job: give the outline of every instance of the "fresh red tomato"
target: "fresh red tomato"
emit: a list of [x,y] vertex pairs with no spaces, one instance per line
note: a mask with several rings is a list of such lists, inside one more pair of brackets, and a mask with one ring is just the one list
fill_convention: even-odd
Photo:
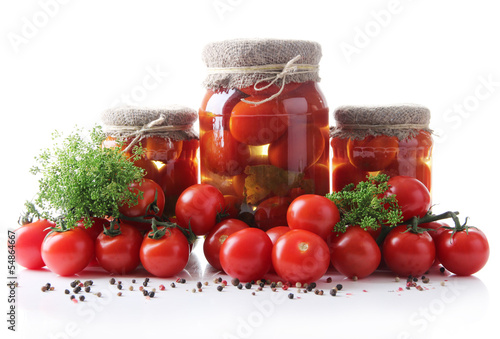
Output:
[[322,238],[315,234],[306,230],[297,229],[293,229],[278,238],[273,248],[272,255],[272,264],[277,274],[286,281],[293,283],[297,282],[306,283],[314,282],[321,278],[326,272],[330,263],[330,254],[329,249],[326,243]]
[[50,231],[50,227],[56,226],[53,222],[43,219],[36,221],[22,226],[15,231],[16,236],[15,247],[15,255],[16,263],[28,269],[38,269],[46,265],[45,264],[41,255],[41,246],[44,239]]
[[[289,231],[291,230],[288,226],[276,226],[266,231],[274,246],[274,245],[278,239],[280,237]],[[273,266],[271,266],[270,272],[275,274],[275,270]]]
[[[435,245],[436,247],[437,245],[437,240],[442,233],[447,229],[443,228],[444,227],[448,227],[450,226],[446,223],[441,221],[435,221],[427,223],[421,224],[418,226],[424,229],[428,229],[428,233],[432,238]],[[437,247],[436,249],[436,257],[433,266],[437,266],[439,263],[439,261],[437,257]]]
[[[114,225],[112,230],[107,230],[100,233],[96,240],[95,247],[95,255],[98,262],[106,271],[115,274],[126,274],[131,272],[136,269],[140,262],[139,253],[143,238],[139,230],[133,226],[121,222],[119,225]],[[119,232],[115,231],[119,228]]]
[[356,186],[357,184],[367,179],[368,172],[359,169],[349,163],[343,163],[335,166],[332,171],[332,189],[335,193],[341,190],[347,185],[352,183]]
[[200,155],[202,164],[206,169],[219,175],[225,175],[232,176],[241,174],[247,165],[250,158],[250,151],[248,145],[239,142],[233,137],[229,131],[223,130],[211,130],[202,135],[200,145]]
[[220,249],[225,240],[232,234],[238,231],[249,227],[247,224],[240,220],[234,219],[226,219],[217,224],[206,236],[204,241],[203,248],[204,253],[207,260],[210,265],[219,270],[223,270],[220,261]]
[[[230,121],[230,131],[234,138],[240,142],[249,145],[263,145],[271,143],[279,138],[287,130],[287,116],[284,111],[280,108],[279,101],[275,100],[271,100],[257,105],[252,103],[241,101],[235,105],[232,111]],[[246,100],[258,102],[265,99],[267,97],[260,96],[255,97],[248,97]]]
[[224,242],[220,250],[220,262],[223,269],[230,277],[237,278],[243,282],[248,282],[254,280],[262,279],[264,275],[268,272],[271,266],[271,257],[273,246],[271,240],[265,232],[256,228],[246,228],[230,235]]
[[94,256],[94,242],[86,232],[81,228],[77,227],[70,230],[59,232],[55,231],[47,235],[41,246],[41,252],[42,258],[48,268],[53,272],[62,276],[71,276],[83,270],[90,262]]
[[398,138],[383,135],[375,136],[370,135],[361,140],[349,139],[347,143],[347,151],[350,162],[356,167],[364,171],[377,171],[382,170],[390,164],[396,156],[398,149]]
[[287,212],[288,208],[292,201],[293,200],[287,197],[282,197],[276,196],[267,199],[260,203],[256,208],[254,216],[257,227],[265,231],[277,226],[287,226]]
[[325,140],[321,131],[318,127],[312,124],[296,124],[289,126],[287,132],[269,146],[268,153],[270,163],[275,166],[289,171],[302,172],[312,165],[317,162],[322,155],[325,148]]
[[[157,239],[153,239],[149,237],[153,232],[146,234],[142,242],[140,249],[140,260],[145,269],[150,273],[159,277],[170,277],[176,275],[184,269],[189,259],[190,250],[188,240],[180,230],[176,228],[169,228],[161,238]],[[160,231],[163,227],[158,228]]]
[[392,177],[401,175],[413,177],[417,179],[423,183],[430,192],[431,186],[431,170],[429,166],[426,162],[421,159],[410,158],[412,159],[397,158],[382,172]]
[[[155,182],[149,179],[142,179],[140,183],[135,182],[129,185],[129,190],[139,196],[139,192],[142,192],[143,197],[138,199],[138,204],[131,206],[124,204],[119,209],[120,213],[127,217],[146,217],[146,219],[150,219],[154,216],[158,217],[162,216],[165,204],[165,196],[161,187]],[[145,223],[132,221],[128,221],[128,223],[137,227],[142,230],[148,230],[152,227],[150,223]]]
[[198,168],[196,162],[189,159],[178,159],[168,163],[161,167],[158,174],[159,180],[157,181],[165,195],[165,208],[164,213],[169,216],[170,216],[175,214],[175,205],[178,198],[184,190],[193,185],[197,184],[198,180]]
[[423,183],[418,180],[418,179],[406,176],[398,176],[388,179],[389,189],[385,192],[385,196],[396,195],[397,202],[402,211],[403,219],[405,222],[413,217],[417,217],[421,218],[426,215],[431,207],[431,198],[428,190]]
[[217,219],[217,214],[222,212],[225,205],[224,197],[220,191],[213,186],[206,184],[196,184],[184,190],[177,201],[175,210],[177,219],[179,225],[185,228],[191,228],[195,235],[205,235],[215,226]]
[[226,216],[224,217],[227,218],[236,218],[240,212],[241,202],[240,198],[234,195],[224,195],[224,200],[225,202],[223,211]]
[[431,236],[425,231],[422,233],[415,233],[407,230],[407,225],[401,225],[393,228],[388,234],[384,241],[382,248],[383,257],[388,267],[395,273],[402,276],[419,276],[425,273],[432,265],[434,261],[436,252],[435,246]]
[[381,253],[377,244],[371,235],[366,231],[358,226],[348,226],[346,232],[336,237],[332,238],[331,251],[331,261],[335,269],[349,278],[363,278],[368,276],[374,272],[380,264],[381,258]]
[[323,196],[308,194],[300,196],[293,201],[288,208],[287,215],[288,226],[292,229],[304,229],[317,234],[326,241],[327,237],[333,230],[336,223],[340,221],[340,215],[337,207],[332,201]]
[[110,223],[107,219],[93,217],[92,219],[93,223],[90,227],[87,227],[83,221],[84,220],[80,220],[77,225],[77,227],[79,227],[83,229],[88,233],[92,240],[96,241],[95,240],[104,229],[104,227],[109,227]]
[[453,230],[445,230],[439,236],[436,243],[437,256],[442,265],[449,271],[457,275],[464,276],[470,275],[475,273],[482,269],[488,260],[489,256],[489,244],[487,239],[483,232],[476,228],[470,227],[466,230],[457,231],[453,235]]

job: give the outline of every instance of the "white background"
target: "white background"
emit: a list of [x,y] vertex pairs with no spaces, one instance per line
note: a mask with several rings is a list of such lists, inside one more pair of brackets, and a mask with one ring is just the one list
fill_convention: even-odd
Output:
[[[490,239],[491,257],[487,267],[476,275],[482,293],[477,300],[490,300],[489,306],[472,307],[471,311],[484,310],[470,321],[459,319],[459,325],[445,324],[451,309],[460,306],[464,314],[471,309],[466,301],[449,305],[424,329],[409,326],[409,333],[414,337],[451,333],[457,336],[483,330],[490,320],[493,305],[499,301],[495,268],[499,266],[497,249],[499,232],[497,217],[500,186],[498,177],[498,125],[500,121],[500,57],[498,9],[494,1],[438,1],[426,0],[328,1],[214,0],[168,1],[152,0],[130,1],[25,0],[21,1],[2,1],[0,8],[1,35],[0,92],[2,162],[1,173],[2,239],[6,238],[7,229],[14,229],[25,200],[32,198],[36,191],[36,178],[27,173],[40,149],[49,146],[52,130],[68,131],[75,125],[89,127],[98,122],[101,111],[119,103],[133,103],[143,105],[182,104],[197,108],[205,91],[201,86],[205,72],[200,50],[210,41],[244,37],[289,38],[315,40],[323,46],[323,57],[320,64],[321,86],[331,109],[346,104],[418,103],[429,107],[432,114],[431,126],[436,132],[433,175],[433,198],[436,212],[459,210],[462,217],[470,216],[470,224],[480,227]],[[286,308],[288,317],[273,315],[251,335],[261,335],[265,331],[304,335],[309,331],[318,337],[338,335],[344,337],[368,334],[379,336],[396,323],[409,323],[409,313],[390,312],[385,286],[365,284],[380,291],[379,295],[357,299],[356,303],[345,302],[335,311],[349,316],[340,325],[323,311],[330,306],[320,302],[304,303],[303,307]],[[183,317],[197,317],[193,323],[182,322],[178,313],[168,316],[174,320],[164,324],[169,334],[180,333],[180,325],[188,326],[185,333],[194,335],[207,326],[212,330],[207,336],[224,337],[221,333],[235,324],[227,314],[250,314],[244,301],[227,300],[219,305],[208,297],[212,307],[202,306],[191,298],[180,311]],[[44,308],[52,299],[41,302],[35,292],[32,305],[25,300],[21,305],[31,305],[20,318],[20,330],[36,329],[40,337],[57,337],[72,311],[57,312],[58,307]],[[403,302],[408,307],[431,307],[433,299],[406,298]],[[53,276],[24,271],[36,288]],[[104,323],[96,321],[80,331],[76,337],[87,337]],[[124,314],[118,331],[132,329],[130,319]],[[48,330],[36,326],[47,323],[48,316],[61,320]],[[144,327],[148,309],[140,310],[144,313],[137,320],[137,328]],[[121,306],[133,310],[136,305],[123,302]],[[225,323],[217,330],[208,324]],[[224,307],[239,304],[235,311]],[[7,257],[2,240],[2,257]],[[169,306],[164,304],[164,318]],[[19,289],[20,300],[25,290]]]

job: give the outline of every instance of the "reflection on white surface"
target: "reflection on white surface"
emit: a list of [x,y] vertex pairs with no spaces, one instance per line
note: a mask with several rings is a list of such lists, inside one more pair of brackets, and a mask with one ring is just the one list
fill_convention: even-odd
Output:
[[[123,282],[122,296],[117,296],[117,286],[109,283],[110,275],[97,267],[88,268],[76,277],[59,277],[46,270],[19,270],[18,305],[18,334],[25,338],[90,338],[99,337],[106,333],[131,336],[164,335],[170,337],[174,334],[189,338],[259,338],[263,337],[320,338],[431,338],[440,333],[446,337],[450,330],[459,333],[471,323],[480,322],[488,315],[490,292],[478,277],[457,277],[443,274],[436,268],[428,275],[430,282],[424,285],[420,278],[418,284],[424,288],[421,292],[414,287],[407,290],[404,277],[398,283],[391,272],[378,272],[367,278],[356,281],[348,280],[336,272],[330,271],[318,283],[317,288],[325,292],[321,295],[291,287],[286,291],[279,289],[273,293],[268,285],[258,292],[255,284],[250,290],[237,288],[230,283],[231,279],[207,265],[199,247],[194,252],[185,270],[177,276],[188,280],[185,284],[177,283],[174,289],[170,285],[177,277],[166,279],[149,276],[145,270],[139,269],[133,274],[114,278]],[[90,293],[81,292],[76,296],[85,295],[85,301],[73,303],[64,291],[74,279],[94,280]],[[138,290],[147,276],[151,278],[146,289],[156,288],[155,297],[148,299]],[[213,279],[219,276],[228,281],[228,286],[220,293]],[[334,298],[329,292],[338,282],[344,286]],[[55,287],[55,291],[41,292],[40,288],[48,282]],[[202,292],[198,292],[196,285],[198,281],[203,282]],[[160,283],[166,287],[164,291],[159,290]],[[294,300],[288,298],[289,292],[294,294]],[[466,315],[467,321],[456,323]],[[101,292],[102,298],[95,296],[96,292]],[[277,276],[268,276],[273,281]]]

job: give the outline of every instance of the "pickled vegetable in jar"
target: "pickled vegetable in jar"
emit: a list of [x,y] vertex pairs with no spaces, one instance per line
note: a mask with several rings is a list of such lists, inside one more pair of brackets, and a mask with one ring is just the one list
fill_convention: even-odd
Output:
[[256,225],[264,230],[276,226],[286,226],[286,209],[293,199],[301,194],[312,193],[324,195],[329,192],[329,116],[326,101],[319,87],[318,63],[321,57],[321,46],[315,42],[294,40],[250,39],[237,39],[208,44],[203,53],[203,58],[208,68],[208,75],[204,83],[207,90],[199,111],[200,135],[200,159],[201,181],[215,186],[221,190],[228,200],[233,202],[241,218]]
[[338,191],[350,183],[356,184],[365,179],[367,175],[374,175],[382,173],[392,176],[404,175],[417,178],[431,191],[431,166],[433,142],[432,137],[432,132],[429,128],[430,112],[426,107],[415,105],[399,105],[395,106],[345,106],[335,109],[334,116],[336,126],[331,129],[332,171],[331,175],[332,191]]
[[145,178],[150,179],[159,184],[165,195],[165,201],[164,216],[169,217],[174,215],[176,202],[183,190],[192,185],[198,183],[198,159],[199,139],[194,125],[198,116],[197,111],[187,107],[174,105],[161,108],[149,108],[128,106],[109,109],[102,114],[102,119],[107,137],[103,144],[104,147],[121,147],[126,154],[132,159],[132,150],[136,145],[143,147],[143,154],[141,159],[133,161],[135,165],[145,170]]

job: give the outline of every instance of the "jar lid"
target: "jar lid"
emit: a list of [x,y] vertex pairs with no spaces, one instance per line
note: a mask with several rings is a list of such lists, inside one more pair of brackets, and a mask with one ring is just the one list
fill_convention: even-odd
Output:
[[350,138],[361,139],[368,135],[382,135],[395,136],[402,140],[415,135],[420,130],[432,132],[429,128],[430,116],[430,110],[424,106],[413,104],[404,104],[402,105],[368,106],[342,106],[337,108],[334,112],[334,118],[336,122],[336,126],[331,131],[331,136],[345,138]]
[[168,106],[155,108],[151,107],[127,106],[121,106],[109,109],[102,113],[101,119],[104,125],[104,129],[107,135],[124,137],[135,136],[141,136],[141,138],[147,136],[160,135],[178,140],[197,138],[197,134],[193,129],[193,125],[197,119],[198,115],[196,110],[188,107],[177,105]]
[[203,84],[207,89],[232,88],[239,89],[253,85],[260,81],[279,82],[279,85],[294,82],[319,81],[318,66],[322,54],[320,44],[316,42],[303,40],[265,39],[236,39],[209,43],[202,52],[203,60],[208,68],[208,74]]

